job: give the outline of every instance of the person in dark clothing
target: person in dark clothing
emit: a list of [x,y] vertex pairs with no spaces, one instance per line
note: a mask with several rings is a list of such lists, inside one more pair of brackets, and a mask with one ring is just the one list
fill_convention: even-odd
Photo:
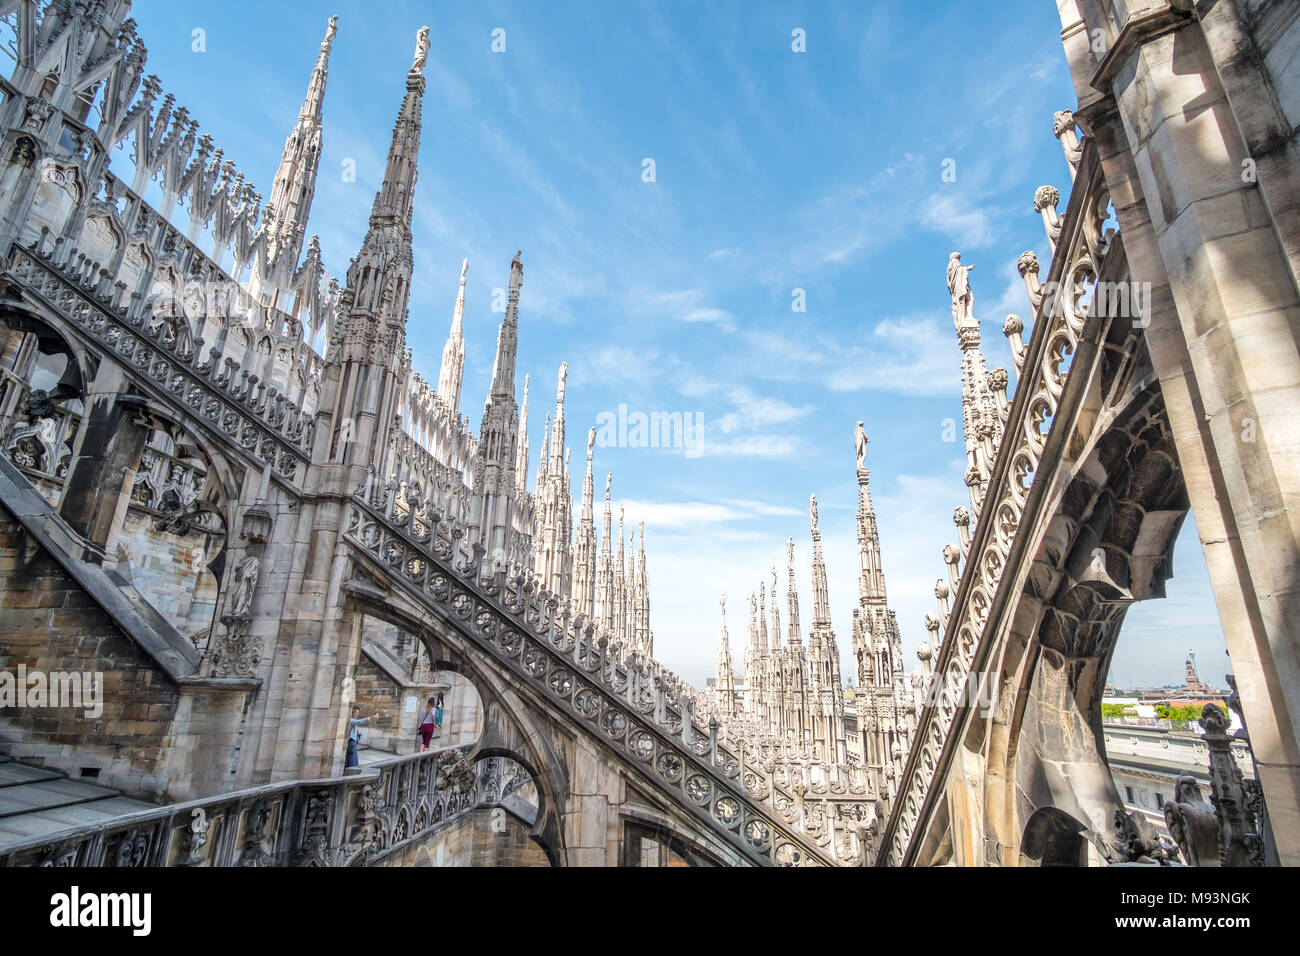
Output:
[[358,754],[359,734],[360,725],[368,724],[370,720],[376,719],[381,715],[377,712],[370,717],[361,718],[359,706],[353,705],[349,725],[345,763],[345,769],[359,766]]

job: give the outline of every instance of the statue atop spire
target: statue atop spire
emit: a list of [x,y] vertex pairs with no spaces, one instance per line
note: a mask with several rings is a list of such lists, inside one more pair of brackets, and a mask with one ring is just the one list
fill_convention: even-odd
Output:
[[952,314],[955,326],[960,327],[975,322],[973,315],[973,297],[968,274],[975,266],[964,266],[961,262],[961,253],[953,252],[950,257],[947,269],[947,282],[952,302]]
[[421,74],[427,59],[427,55],[430,48],[429,31],[428,26],[422,26],[417,33],[416,47],[413,62],[409,72],[415,74]]
[[512,259],[509,286],[509,292],[516,296],[522,283],[523,272],[521,260],[522,250],[517,250],[516,256]]
[[855,433],[855,450],[858,470],[861,471],[865,468],[865,462],[868,444],[869,440],[866,434],[863,420],[857,422]]

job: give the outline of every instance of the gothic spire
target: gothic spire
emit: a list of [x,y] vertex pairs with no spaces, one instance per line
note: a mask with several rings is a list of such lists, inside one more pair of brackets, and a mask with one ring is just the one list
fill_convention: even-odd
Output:
[[593,455],[596,432],[594,427],[589,430],[587,443],[586,466],[584,475],[581,519],[584,525],[591,524],[594,518],[594,496]]
[[772,583],[771,594],[771,628],[770,635],[772,651],[779,652],[781,640],[781,631],[779,605],[777,597],[777,589],[778,577],[777,568],[774,564],[771,570]]
[[968,275],[973,266],[962,266],[960,253],[952,252],[947,271],[949,291],[952,297],[952,311],[958,342],[963,354],[962,367],[963,430],[969,465],[965,480],[970,490],[972,514],[978,516],[987,483],[1002,436],[1006,412],[1006,369],[987,370],[985,358],[980,347],[979,321],[973,314],[973,296]]
[[300,120],[313,120],[319,127],[327,78],[328,61],[337,29],[338,15],[329,18],[325,37],[321,45],[319,54],[309,82],[308,92],[299,115]]
[[560,471],[563,465],[563,459],[565,447],[565,432],[564,409],[565,393],[567,374],[567,362],[562,362],[558,372],[555,416],[551,439],[551,470]]
[[540,451],[538,470],[535,482],[535,495],[540,493],[549,472],[549,447],[551,431],[551,416],[548,411],[545,418],[543,433],[543,445]]
[[636,568],[634,621],[635,627],[635,638],[639,647],[648,656],[653,656],[653,641],[649,623],[648,577],[646,569],[645,536],[645,523],[642,519],[639,523],[639,543]]
[[721,621],[720,641],[716,661],[715,695],[721,712],[729,716],[735,714],[735,704],[734,671],[726,620],[726,594],[720,597]]
[[621,505],[619,518],[618,539],[615,561],[613,583],[613,610],[615,635],[619,643],[625,643],[628,604],[626,589],[624,535],[624,510]]
[[494,360],[491,389],[489,399],[508,397],[512,402],[514,395],[514,378],[517,352],[518,304],[523,275],[520,257],[522,252],[518,251],[511,264],[506,314],[500,327],[496,354]]
[[[519,456],[521,423],[515,399],[514,382],[517,346],[517,310],[522,280],[522,267],[518,252],[511,263],[507,311],[500,328],[491,384],[485,403],[480,434],[479,450],[474,477],[475,495],[480,497],[476,507],[476,532],[489,554],[495,547],[503,547],[514,526],[515,499],[524,497]],[[526,477],[526,456],[523,460],[522,477]]]
[[793,647],[802,645],[800,625],[798,598],[796,586],[793,537],[789,537],[787,543],[788,575],[788,606],[787,610],[788,618],[788,643]]
[[613,591],[613,572],[611,546],[612,528],[611,493],[612,473],[608,473],[605,485],[602,533],[596,576],[595,616],[600,624],[607,630],[612,630],[614,602]]
[[392,223],[400,224],[409,248],[414,190],[417,177],[417,161],[421,129],[422,97],[426,82],[422,72],[429,48],[428,27],[422,27],[418,33],[414,60],[406,80],[406,94],[395,125],[387,159],[383,183],[372,207],[370,223],[372,231],[377,226]]
[[467,257],[463,261],[450,332],[444,348],[437,388],[437,396],[449,411],[458,416],[465,358],[465,342],[463,332],[463,321],[468,263]]
[[323,138],[322,109],[328,71],[328,62],[336,30],[337,16],[331,16],[310,78],[307,93],[296,123],[286,140],[263,221],[263,245],[250,281],[254,295],[266,294],[269,302],[287,293],[301,252],[316,182]]
[[859,505],[857,515],[857,533],[860,563],[859,594],[860,602],[864,608],[871,605],[886,606],[886,596],[876,519],[871,501],[869,487],[869,471],[864,465],[867,439],[863,427],[863,421],[857,423],[858,462],[857,475],[859,487]]
[[406,312],[413,266],[411,244],[411,209],[416,178],[421,125],[422,96],[426,82],[420,72],[428,46],[428,27],[423,27],[418,33],[416,62],[406,76],[406,91],[395,125],[382,185],[376,196],[362,248],[348,269],[347,288],[351,301],[345,344],[345,358],[389,364],[400,360],[405,351]]
[[594,496],[593,455],[596,433],[595,428],[590,428],[588,435],[586,465],[583,482],[581,514],[574,555],[573,589],[577,612],[589,617],[593,615],[596,605],[596,581],[597,577],[594,517]]
[[829,629],[831,621],[830,617],[828,584],[821,543],[816,498],[815,494],[810,496],[810,519],[813,550],[814,631],[822,629]]

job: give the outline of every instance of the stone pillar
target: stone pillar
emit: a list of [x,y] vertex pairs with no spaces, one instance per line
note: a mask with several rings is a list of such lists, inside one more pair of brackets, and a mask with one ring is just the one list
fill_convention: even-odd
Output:
[[[1275,101],[1261,88],[1244,116],[1220,83],[1213,25],[1172,9],[1143,13],[1139,30],[1079,20],[1075,4],[1062,4],[1064,35],[1086,134],[1096,140],[1134,281],[1152,283],[1144,334],[1164,394],[1246,718],[1253,730],[1259,771],[1283,865],[1300,865],[1300,648],[1293,623],[1300,615],[1300,423],[1293,410],[1300,405],[1300,296],[1287,252],[1296,242],[1295,217],[1265,203],[1267,165],[1255,176],[1242,175],[1251,153],[1240,129],[1259,125],[1259,112],[1269,112],[1279,128],[1291,129]],[[1104,28],[1117,42],[1102,53],[1090,49],[1089,34]]]
[[121,368],[112,362],[104,361],[87,390],[84,415],[76,438],[64,491],[59,504],[59,513],[72,529],[87,540],[83,559],[100,565],[113,553],[149,429],[140,414],[145,403],[141,397],[124,394],[128,381]]

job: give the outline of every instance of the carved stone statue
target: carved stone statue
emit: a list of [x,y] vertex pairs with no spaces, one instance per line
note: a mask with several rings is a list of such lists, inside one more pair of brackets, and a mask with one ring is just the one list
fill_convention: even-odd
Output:
[[567,377],[567,361],[561,363],[558,376],[557,395],[557,403],[562,404],[564,400]]
[[236,617],[246,617],[250,613],[253,596],[257,581],[260,563],[257,557],[251,555],[246,558],[236,567],[234,581],[235,586],[231,602],[231,614]]
[[612,480],[612,472],[606,474],[607,476],[605,486],[605,497],[607,501],[610,496],[610,492]]
[[1162,845],[1157,832],[1140,813],[1130,813],[1118,808],[1114,811],[1116,837],[1111,848],[1112,862],[1155,863],[1168,866],[1168,854]]
[[975,267],[962,265],[960,252],[952,252],[947,269],[947,282],[952,300],[952,313],[955,324],[959,326],[973,321],[973,297],[968,274]]
[[510,278],[510,292],[517,293],[521,287],[523,274],[521,259],[522,250],[518,250],[515,257],[512,260]]
[[1164,807],[1164,815],[1168,829],[1188,865],[1202,867],[1219,867],[1219,828],[1215,809],[1203,796],[1195,778],[1185,774],[1179,777],[1176,783],[1174,800],[1166,803]]
[[861,469],[865,467],[865,460],[869,441],[864,428],[864,421],[858,420],[855,431],[855,447],[857,463],[857,468]]
[[417,74],[422,72],[422,69],[426,62],[428,51],[430,47],[429,34],[429,28],[425,26],[420,28],[417,34],[417,40],[413,63],[410,72]]
[[818,511],[816,498],[815,494],[810,494],[810,510],[811,526],[813,530],[818,530]]

